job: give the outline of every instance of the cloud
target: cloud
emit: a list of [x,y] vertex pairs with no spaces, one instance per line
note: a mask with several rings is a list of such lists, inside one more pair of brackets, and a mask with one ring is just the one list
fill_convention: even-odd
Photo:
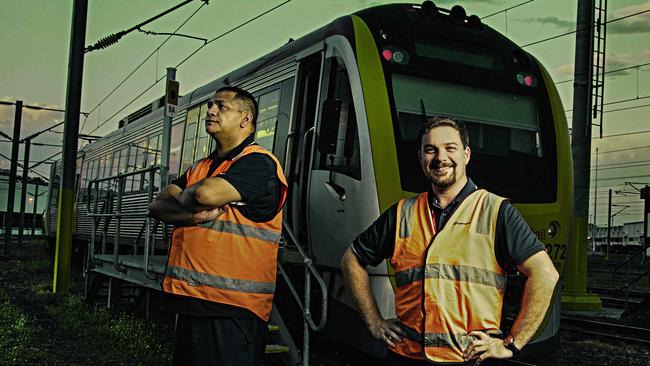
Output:
[[[633,53],[624,53],[608,54],[605,61],[605,71],[607,72],[647,63],[650,58],[650,49],[644,49],[639,52]],[[568,79],[572,79],[574,75],[574,63],[570,63],[568,64],[560,65],[550,70],[550,72],[556,82]],[[621,71],[610,73],[606,76],[609,78],[616,78],[636,74],[635,69],[629,69]],[[641,70],[646,70],[650,69],[650,65],[641,68]]]
[[[60,112],[23,108],[22,112],[20,137],[23,138],[33,133],[46,129],[51,126],[62,121],[64,117],[64,113]],[[0,131],[12,137],[15,117],[15,107],[2,105],[0,108]],[[56,109],[63,109],[61,106],[38,103],[23,102],[24,105],[28,105]],[[1,100],[9,102],[15,102],[17,98],[5,96]]]
[[[606,62],[606,70],[608,71],[647,63],[650,58],[650,49],[644,49],[639,52],[633,53],[618,53],[610,55],[607,55]],[[628,70],[622,71],[610,74],[609,73],[609,77],[616,77],[623,76],[631,74],[636,70],[632,69]],[[646,70],[649,66],[645,66]]]
[[[607,25],[607,31],[608,35],[630,34],[643,33],[650,33],[650,12],[647,12],[614,22]],[[638,13],[644,11],[650,10],[650,0],[644,2],[636,5],[627,6],[613,11],[610,16],[609,20],[615,19]]]
[[[20,139],[37,132],[42,131],[62,121],[64,117],[63,113],[59,112],[38,110],[23,108],[22,113]],[[0,130],[9,136],[13,136],[15,113],[15,106],[10,106],[0,105]],[[30,160],[34,162],[42,160],[52,155],[62,149],[58,147],[32,145],[30,152]],[[56,145],[62,145],[62,134],[58,133],[47,132],[40,135],[32,140],[33,143],[40,143]],[[11,156],[11,143],[2,142],[0,145],[0,152],[8,157]],[[55,109],[64,109],[60,106],[34,103],[25,100],[24,104],[28,105],[44,107]],[[49,173],[49,167],[46,163],[35,169],[46,177]],[[9,169],[10,161],[0,156],[0,169]],[[0,98],[3,101],[15,102],[16,98],[8,96]],[[19,160],[22,165],[23,158],[23,147],[22,143],[19,152]],[[62,131],[62,126],[54,129],[56,131]],[[3,136],[0,140],[7,141]]]
[[550,25],[557,29],[567,30],[567,31],[575,29],[575,21],[561,19],[555,16],[548,16],[546,17],[542,17],[522,19],[518,20],[519,22],[530,23],[537,23],[543,25]]
[[[637,4],[624,7],[611,11],[611,15],[610,18],[612,19],[644,11],[650,9],[650,0],[645,0],[647,1]],[[644,14],[639,16],[646,16],[647,13]]]
[[559,66],[550,70],[551,75],[557,80],[555,81],[561,81],[566,79],[571,78],[574,76],[574,67],[575,67],[574,63],[569,63],[571,64],[567,64]]

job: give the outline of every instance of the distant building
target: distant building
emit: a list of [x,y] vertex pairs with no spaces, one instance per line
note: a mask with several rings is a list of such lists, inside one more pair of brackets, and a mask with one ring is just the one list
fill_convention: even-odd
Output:
[[[632,252],[644,244],[644,239],[643,222],[632,222],[615,226],[611,226],[610,240],[611,250],[614,252],[622,252],[627,253]],[[601,252],[605,250],[607,244],[608,228],[596,226],[589,224],[589,251],[596,252]]]

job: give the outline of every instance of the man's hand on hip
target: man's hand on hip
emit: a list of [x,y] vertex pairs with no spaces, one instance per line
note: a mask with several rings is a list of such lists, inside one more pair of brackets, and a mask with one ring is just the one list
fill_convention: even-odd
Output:
[[396,343],[402,341],[402,337],[405,335],[403,330],[398,325],[395,320],[387,320],[381,318],[369,325],[369,329],[372,335],[376,338],[386,343],[389,347],[394,348]]
[[475,365],[478,365],[483,361],[488,358],[504,359],[513,357],[512,351],[511,351],[504,346],[502,339],[492,337],[485,333],[480,331],[473,331],[468,334],[477,338],[470,343],[469,347],[464,351],[464,357],[466,361],[476,358]]

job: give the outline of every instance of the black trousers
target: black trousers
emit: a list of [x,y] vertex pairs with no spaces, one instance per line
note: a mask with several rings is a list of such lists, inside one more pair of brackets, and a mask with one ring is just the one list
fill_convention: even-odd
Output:
[[267,323],[258,318],[206,317],[201,317],[179,314],[176,326],[172,364],[176,366],[260,366],[266,345]]

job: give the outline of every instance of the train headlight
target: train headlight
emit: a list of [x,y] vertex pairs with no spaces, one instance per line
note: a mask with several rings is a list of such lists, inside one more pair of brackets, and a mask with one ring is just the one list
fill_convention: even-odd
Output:
[[559,233],[560,229],[560,224],[556,221],[552,221],[549,225],[547,229],[547,233],[551,238],[555,238]]

